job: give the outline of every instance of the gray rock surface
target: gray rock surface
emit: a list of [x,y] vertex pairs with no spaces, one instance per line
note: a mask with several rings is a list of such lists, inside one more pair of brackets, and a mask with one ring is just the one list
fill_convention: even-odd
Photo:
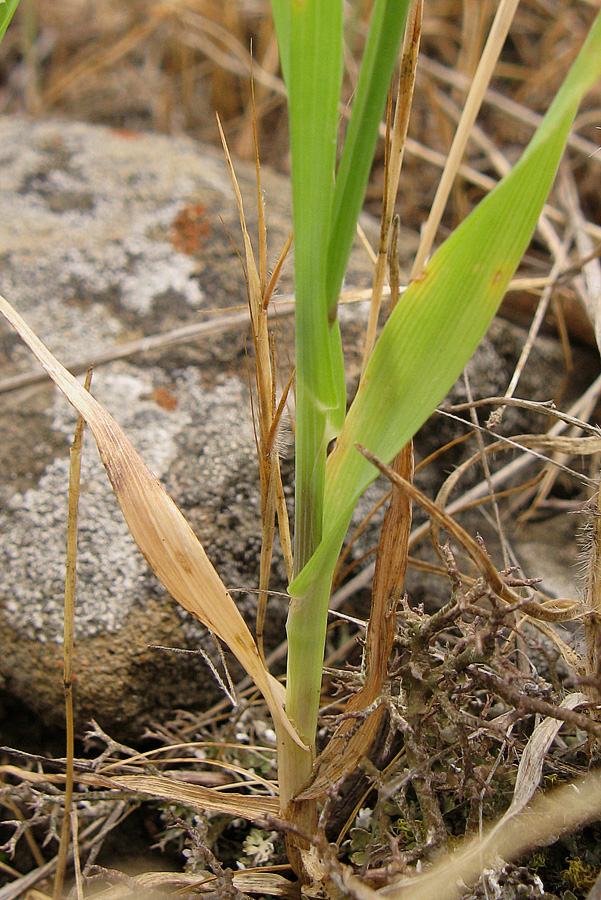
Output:
[[[129,340],[213,317],[215,310],[246,306],[245,280],[234,244],[242,246],[235,196],[223,154],[185,139],[133,134],[74,123],[3,118],[0,127],[0,289],[60,360],[91,359]],[[206,340],[97,367],[92,391],[123,426],[134,445],[184,510],[228,587],[254,589],[258,581],[260,497],[247,383],[246,328]],[[154,578],[130,538],[91,438],[87,440],[83,463],[79,534],[78,595],[75,625],[77,725],[81,732],[92,714],[115,735],[139,734],[143,724],[176,708],[206,707],[220,695],[203,659],[151,649],[150,644],[192,649],[201,646],[217,659],[213,641],[197,622],[178,608]],[[0,671],[5,697],[16,698],[52,725],[63,721],[61,674],[68,453],[75,423],[74,411],[59,393],[48,383],[3,395],[0,404],[0,624],[2,635]],[[290,232],[289,189],[286,179],[265,170],[263,177],[272,264]],[[37,365],[21,342],[2,322],[0,326],[1,376],[30,371]],[[251,229],[256,221],[254,167],[236,166]],[[273,601],[267,646],[282,640],[286,603]],[[350,276],[356,284],[367,268],[365,251],[359,250]],[[254,620],[254,595],[237,593],[248,621]],[[281,290],[289,290],[291,265],[287,263]]]
[[[61,360],[92,358],[129,340],[212,317],[212,311],[246,304],[244,278],[231,238],[241,246],[234,192],[221,154],[183,138],[131,134],[82,124],[0,119],[0,290]],[[246,330],[239,330],[97,367],[92,391],[121,424],[135,446],[184,511],[228,587],[238,589],[242,612],[252,621],[259,560],[259,492],[247,388]],[[88,437],[83,461],[75,635],[76,713],[79,733],[92,715],[117,738],[139,735],[145,723],[166,716],[176,708],[205,708],[220,695],[202,658],[153,649],[153,645],[205,650],[215,657],[213,641],[196,622],[179,609],[153,577],[129,536],[92,440]],[[68,451],[75,423],[74,411],[54,388],[46,383],[0,395],[0,693],[42,717],[47,726],[62,724],[62,619],[66,526]],[[498,323],[470,365],[475,394],[500,393],[508,382],[508,358],[516,356],[522,338],[517,330]],[[287,181],[264,170],[271,261],[276,259],[290,228]],[[36,365],[18,338],[0,322],[0,378],[33,370]],[[357,308],[343,314],[351,380],[359,373],[359,337],[366,310]],[[418,449],[422,457],[451,434],[454,427],[439,419],[424,430]],[[254,222],[254,167],[236,166],[251,226]],[[282,640],[286,603],[271,601],[269,646]],[[364,284],[370,269],[363,249],[354,250],[349,283]],[[560,353],[548,340],[538,357],[560,378]],[[291,482],[291,452],[286,452],[283,467]],[[546,375],[541,397],[551,396],[552,386]],[[362,512],[381,489],[376,487],[361,505]],[[276,575],[284,586],[283,566],[276,562]],[[290,263],[281,290],[290,289]],[[462,398],[459,382],[453,397]]]
[[[0,121],[0,289],[60,359],[89,358],[132,338],[208,317],[212,309],[245,303],[243,273],[226,228],[239,240],[235,198],[222,156],[185,139],[131,135],[71,123]],[[166,482],[186,511],[230,587],[255,587],[258,550],[256,527],[259,504],[244,357],[246,334],[241,330],[200,344],[99,367],[93,378],[93,393],[117,419],[154,472]],[[203,660],[149,649],[150,644],[195,648],[199,643],[215,656],[212,641],[195,622],[176,607],[150,573],[128,533],[91,438],[84,453],[80,515],[76,628],[76,698],[80,731],[92,714],[117,733],[139,731],[143,722],[171,708],[206,705],[218,696],[214,681]],[[2,439],[0,470],[0,594],[3,650],[0,666],[6,692],[40,713],[49,724],[62,721],[61,659],[68,450],[75,422],[74,412],[49,383],[5,396],[1,403]],[[270,203],[270,233],[276,255],[288,234],[287,183],[266,172],[264,188]],[[36,365],[21,341],[1,326],[2,374],[31,370]],[[252,204],[251,173],[245,168],[239,175]],[[246,533],[233,536],[236,517]],[[242,605],[250,615],[250,601],[242,595]]]

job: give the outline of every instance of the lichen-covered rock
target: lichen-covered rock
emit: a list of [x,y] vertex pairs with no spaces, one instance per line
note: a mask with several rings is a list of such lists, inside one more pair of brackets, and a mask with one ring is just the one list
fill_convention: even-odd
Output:
[[[240,244],[235,197],[223,157],[188,140],[125,133],[73,123],[2,119],[0,125],[0,289],[61,360],[93,358],[127,340],[209,317],[214,309],[245,304],[244,276],[228,230]],[[259,493],[246,375],[245,328],[203,342],[97,367],[92,391],[122,425],[138,451],[182,505],[226,583],[234,589],[257,586]],[[208,706],[219,690],[202,659],[150,648],[151,644],[216,652],[204,629],[178,609],[158,584],[131,540],[91,438],[84,451],[80,508],[75,667],[78,731],[94,715],[115,734],[138,734],[144,722],[177,707]],[[0,409],[0,618],[2,638],[0,665],[5,691],[51,723],[62,722],[62,631],[69,445],[76,415],[60,394],[48,383],[3,395]],[[289,231],[287,181],[266,171],[264,178],[272,257],[277,257]],[[0,334],[2,376],[32,370],[36,364],[18,338],[2,323]],[[254,221],[252,171],[241,165],[238,175]],[[252,600],[242,592],[240,605],[251,618]],[[275,627],[282,626],[285,611],[280,604]]]
[[[0,290],[63,363],[93,359],[133,339],[213,318],[216,311],[246,307],[245,277],[237,251],[242,245],[236,200],[223,154],[187,139],[119,131],[76,123],[2,118],[0,128]],[[91,390],[124,428],[133,444],[178,502],[249,621],[253,619],[257,587],[260,549],[260,501],[247,375],[248,330],[242,327],[193,342],[97,366]],[[175,605],[150,572],[129,535],[93,443],[88,436],[83,461],[79,530],[78,593],[75,622],[75,693],[78,731],[94,716],[116,736],[139,735],[144,724],[177,708],[205,708],[219,696],[219,688],[202,658],[154,649],[155,645],[195,650],[199,645],[217,661],[219,656],[207,631]],[[63,722],[62,635],[69,446],[76,416],[64,398],[47,382],[22,390],[0,393],[0,614],[2,695],[15,699],[53,725]],[[261,173],[267,219],[270,262],[275,264],[291,228],[288,180],[266,170]],[[5,323],[0,323],[0,379],[37,367],[28,350]],[[257,227],[255,169],[242,163],[236,167],[251,232]],[[285,601],[271,601],[266,646],[278,644],[284,636]],[[361,248],[353,256],[349,279],[363,285],[371,263]],[[291,263],[285,263],[280,291],[291,290]]]

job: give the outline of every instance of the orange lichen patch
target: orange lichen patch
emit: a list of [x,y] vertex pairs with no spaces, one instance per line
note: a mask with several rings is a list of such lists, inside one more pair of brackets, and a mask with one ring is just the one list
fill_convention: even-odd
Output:
[[172,223],[171,232],[171,240],[176,250],[189,255],[193,255],[202,248],[206,239],[211,235],[211,229],[207,215],[207,209],[203,203],[186,205],[178,214]]
[[113,128],[113,133],[117,136],[124,139],[129,140],[134,140],[140,138],[140,132],[125,128]]
[[164,387],[159,387],[152,392],[151,399],[160,407],[171,413],[176,407],[178,401],[174,394]]

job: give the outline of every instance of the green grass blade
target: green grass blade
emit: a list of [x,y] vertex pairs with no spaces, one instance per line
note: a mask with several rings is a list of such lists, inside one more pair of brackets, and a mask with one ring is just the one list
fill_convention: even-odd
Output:
[[290,0],[289,78],[288,83],[295,250],[297,393],[296,444],[296,489],[295,566],[302,567],[321,538],[326,444],[340,429],[344,412],[344,379],[338,323],[328,321],[325,287],[326,247],[330,226],[336,157],[339,100],[342,80],[343,0],[303,0]]
[[17,7],[19,0],[0,0],[0,42],[1,42]]
[[290,0],[271,0],[272,11],[274,23],[278,44],[278,49],[283,79],[285,84],[288,86],[290,66]]
[[378,473],[356,450],[355,442],[362,443],[384,461],[390,461],[422,424],[451,387],[483,335],[530,240],[538,218],[554,178],[575,113],[583,96],[601,75],[601,18],[599,14],[570,72],[533,139],[515,168],[480,204],[434,255],[420,278],[410,285],[387,323],[377,343],[335,449],[328,460],[324,514],[328,527],[317,553],[289,589],[293,597],[301,597],[308,591],[316,574],[331,571],[357,498]]
[[355,233],[356,224],[364,198],[366,187],[374,156],[380,124],[403,33],[410,0],[376,0],[373,11],[348,129],[336,178],[333,215],[328,249],[326,290],[330,309],[336,304],[348,262]]
[[[337,145],[338,109],[342,80],[343,0],[306,0],[302,3],[291,0],[288,85],[295,250],[296,336],[296,448],[294,562],[296,573],[303,567],[321,541],[323,528],[323,506],[327,443],[341,430],[345,409],[345,386],[341,344],[337,318],[329,322],[325,291],[326,251],[331,218]],[[291,608],[287,628],[293,646],[290,652],[285,705],[299,732],[305,734],[307,744],[313,745],[321,679],[322,653],[301,647],[303,623]],[[285,802],[298,790],[311,772],[312,753],[300,753],[285,736],[280,763],[281,790]],[[318,614],[319,596],[303,610],[312,620]],[[312,667],[311,687],[308,691],[303,663]]]

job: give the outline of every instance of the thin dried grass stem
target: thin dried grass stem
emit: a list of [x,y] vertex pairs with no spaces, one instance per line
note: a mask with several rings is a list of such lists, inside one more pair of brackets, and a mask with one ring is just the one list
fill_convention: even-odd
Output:
[[590,689],[596,700],[601,696],[601,496],[598,490],[589,530],[589,545],[587,549],[587,577],[585,591],[585,604],[587,612],[585,620],[586,663],[586,672],[588,677],[592,682]]
[[546,621],[565,621],[572,618],[579,604],[574,601],[553,601],[553,606],[546,606],[522,597],[513,590],[502,578],[481,546],[460,526],[412,484],[397,473],[391,467],[386,466],[364,447],[357,445],[357,449],[393,483],[404,489],[429,515],[435,519],[462,545],[480,571],[485,581],[498,598],[531,616]]
[[[73,699],[73,675],[72,670],[76,589],[77,530],[80,487],[81,461],[85,420],[79,413],[70,455],[68,503],[67,560],[66,565],[64,611],[64,644],[63,687],[65,699],[66,725],[66,774],[63,817],[53,894],[54,900],[60,900],[64,882],[71,829],[71,810],[74,782],[74,722]],[[85,380],[84,389],[89,392],[93,370],[89,369]]]
[[421,273],[431,250],[445,206],[472,128],[481,105],[492,74],[515,14],[519,0],[501,0],[486,44],[468,94],[459,126],[452,144],[420,243],[411,274],[412,279],[417,278]]
[[[254,419],[261,488],[261,518],[262,532],[256,630],[259,652],[264,662],[263,636],[271,572],[276,515],[278,519],[281,541],[288,568],[291,564],[291,545],[289,524],[281,480],[276,434],[283,408],[282,401],[278,406],[276,398],[274,335],[268,329],[268,305],[286,254],[291,242],[291,237],[287,242],[271,280],[267,280],[267,237],[261,181],[256,120],[254,116],[255,163],[259,236],[259,263],[257,267],[247,226],[242,197],[219,117],[218,126],[237,201],[239,217],[244,240],[249,310],[255,354],[256,413]],[[250,93],[254,110],[254,84]]]
[[[350,698],[346,706],[344,716],[323,753],[316,759],[312,783],[299,795],[303,799],[316,798],[325,793],[330,785],[340,783],[368,753],[386,708],[381,701],[395,634],[397,605],[401,597],[408,563],[408,543],[411,525],[411,500],[407,493],[393,484],[389,506],[385,515],[381,531],[372,592],[372,600],[362,666],[363,683],[360,690]],[[394,459],[391,469],[409,481],[413,478],[414,465],[413,446],[411,441]]]
[[390,234],[403,159],[414,89],[421,34],[421,28],[423,9],[423,0],[412,0],[408,14],[401,57],[401,62],[394,120],[394,124],[390,128],[390,103],[388,108],[386,146],[385,183],[381,221],[378,255],[374,274],[369,318],[365,342],[361,374],[363,374],[375,343],[378,319],[382,300],[390,242]]

